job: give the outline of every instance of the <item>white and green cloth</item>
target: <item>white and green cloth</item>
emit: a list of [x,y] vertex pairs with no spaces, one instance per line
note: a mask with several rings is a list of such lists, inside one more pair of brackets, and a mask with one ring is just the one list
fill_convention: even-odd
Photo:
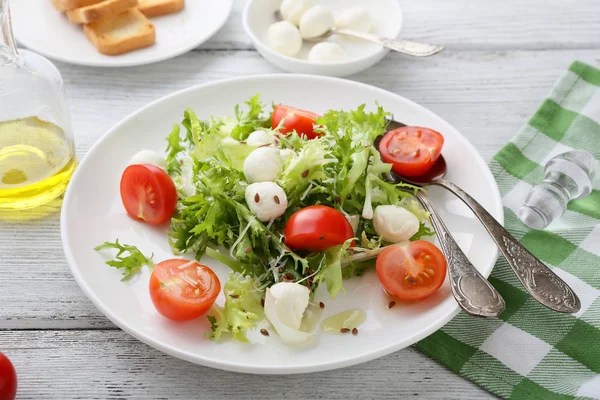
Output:
[[571,315],[554,312],[541,305],[527,294],[501,255],[489,279],[506,300],[506,309],[498,320],[474,318],[462,313],[440,330],[417,344],[417,348],[459,374],[502,398],[519,400],[600,399],[600,170],[593,181],[593,193],[585,198],[571,202],[566,213],[544,230],[530,230],[517,218],[517,213],[531,187],[543,180],[543,165],[555,155],[574,149],[588,150],[600,161],[600,70],[576,61],[556,84],[551,93],[531,119],[520,131],[493,159],[489,164],[500,189],[505,212],[505,226],[510,232],[568,283],[579,296],[582,306],[579,312]]

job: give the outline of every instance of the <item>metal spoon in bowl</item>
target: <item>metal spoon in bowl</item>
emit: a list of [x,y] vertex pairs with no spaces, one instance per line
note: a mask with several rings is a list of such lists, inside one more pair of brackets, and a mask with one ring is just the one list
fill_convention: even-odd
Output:
[[[398,39],[389,38],[367,33],[360,32],[344,29],[337,29],[333,28],[318,37],[309,38],[305,38],[305,40],[313,42],[322,41],[331,36],[335,35],[339,35],[357,38],[371,42],[401,53],[417,57],[425,57],[433,55],[443,50],[444,46],[440,45],[430,44]],[[283,19],[280,11],[277,9],[274,13],[274,17],[276,21],[282,21]]]
[[[570,287],[548,267],[531,253],[498,222],[471,196],[455,184],[445,179],[447,168],[444,158],[440,155],[435,165],[424,175],[417,177],[403,177],[394,174],[397,180],[419,186],[430,185],[435,185],[443,187],[453,193],[471,209],[484,226],[525,288],[538,302],[555,311],[566,313],[574,313],[580,310],[581,304],[579,299]],[[388,131],[406,126],[396,121],[391,121],[388,127]]]

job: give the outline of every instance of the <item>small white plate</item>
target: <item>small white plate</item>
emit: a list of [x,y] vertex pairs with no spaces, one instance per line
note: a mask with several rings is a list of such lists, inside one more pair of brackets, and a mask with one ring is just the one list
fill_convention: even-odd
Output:
[[[434,295],[418,303],[400,304],[389,310],[386,306],[390,300],[385,296],[374,271],[344,282],[347,293],[332,301],[323,286],[315,296],[326,304],[323,317],[358,306],[366,311],[367,319],[357,336],[330,335],[319,332],[314,343],[307,347],[296,348],[283,345],[275,333],[268,336],[254,335],[254,343],[240,343],[226,339],[222,342],[211,342],[205,336],[209,329],[206,318],[184,323],[168,321],[155,311],[148,293],[149,270],[127,282],[120,282],[121,273],[103,263],[110,257],[93,251],[96,245],[117,239],[124,243],[136,245],[146,254],[154,253],[156,261],[172,258],[165,227],[154,227],[135,221],[128,217],[121,203],[119,192],[120,177],[130,158],[143,147],[160,151],[166,147],[166,137],[174,124],[182,120],[184,110],[191,106],[203,120],[212,115],[232,115],[234,107],[260,92],[263,103],[280,102],[320,113],[330,109],[353,109],[365,102],[371,110],[377,101],[398,120],[408,124],[430,127],[443,133],[445,137],[444,155],[449,169],[448,178],[465,189],[502,222],[503,212],[498,188],[490,171],[473,146],[453,127],[430,111],[404,98],[381,89],[355,82],[325,77],[283,74],[239,78],[206,84],[175,93],[149,105],[126,118],[96,143],[79,165],[65,196],[61,219],[61,228],[64,251],[74,277],[88,298],[114,323],[140,340],[173,356],[211,367],[234,371],[262,374],[280,374],[321,371],[355,364],[386,355],[410,345],[436,331],[458,313],[459,308],[452,295],[448,282]],[[449,228],[470,259],[483,275],[488,276],[497,258],[497,248],[479,222],[460,200],[438,187],[428,191]],[[206,256],[202,262],[213,268],[224,284],[230,272],[228,268]]]
[[50,0],[19,0],[11,2],[11,7],[14,33],[19,44],[33,51],[52,59],[73,64],[98,67],[124,67],[151,64],[178,56],[189,51],[205,42],[222,27],[231,12],[232,0],[187,0],[182,12],[150,19],[156,28],[156,42],[153,46],[117,56],[109,56],[99,53],[87,39],[81,26],[70,23],[65,15],[55,9]]
[[[314,43],[304,41],[303,48],[296,57],[290,57],[277,52],[269,47],[267,39],[267,33],[269,26],[275,22],[274,12],[280,8],[281,0],[249,0],[244,10],[243,17],[243,24],[246,32],[252,40],[255,47],[263,57],[283,70],[296,73],[323,75],[339,77],[351,75],[362,71],[372,66],[381,60],[390,51],[379,45],[360,40],[335,36],[327,40],[341,44],[348,56],[348,60],[343,62],[329,63],[318,63],[308,61],[308,55]],[[357,6],[364,6],[372,15],[374,27],[372,33],[388,37],[395,38],[399,35],[403,22],[402,12],[397,0],[314,0],[312,3],[326,5],[333,10],[336,18],[343,10]]]

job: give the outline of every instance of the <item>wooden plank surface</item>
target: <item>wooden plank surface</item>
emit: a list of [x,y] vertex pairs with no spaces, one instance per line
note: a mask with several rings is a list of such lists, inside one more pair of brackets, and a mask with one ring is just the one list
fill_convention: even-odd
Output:
[[[90,303],[74,282],[63,256],[59,228],[59,201],[36,210],[17,214],[0,213],[0,350],[8,354],[16,363],[20,378],[19,399],[121,398],[157,399],[226,398],[402,398],[416,395],[428,399],[478,399],[492,396],[410,348],[378,360],[337,371],[288,377],[265,377],[235,374],[197,366],[169,357],[139,342],[116,328]],[[404,10],[404,37],[446,44],[447,50],[432,59],[414,59],[391,53],[379,65],[350,78],[386,89],[421,103],[454,125],[489,159],[533,113],[555,81],[574,59],[600,66],[600,3],[596,0],[549,0],[542,5],[538,0],[472,1],[423,0],[417,1],[400,0]],[[102,134],[130,113],[160,97],[196,84],[235,76],[282,72],[256,54],[240,23],[244,1],[236,0],[232,16],[222,31],[198,49],[176,59],[149,66],[119,69],[88,68],[56,63],[64,78],[70,105],[79,159]]]
[[39,400],[52,399],[236,399],[260,400],[277,399],[399,399],[416,396],[425,399],[477,399],[490,397],[487,393],[459,377],[445,370],[413,349],[407,349],[369,363],[330,372],[288,376],[264,376],[235,374],[196,365],[170,357],[137,341],[122,331],[112,330],[69,330],[65,331],[0,331],[0,349],[10,355],[18,370],[21,387],[18,398]]

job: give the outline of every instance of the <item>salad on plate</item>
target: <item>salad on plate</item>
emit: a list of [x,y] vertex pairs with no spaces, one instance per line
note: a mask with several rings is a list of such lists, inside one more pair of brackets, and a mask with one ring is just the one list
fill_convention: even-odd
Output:
[[[320,322],[320,311],[325,305],[312,299],[317,288],[324,284],[332,300],[344,291],[344,280],[362,275],[367,269],[374,268],[382,287],[390,297],[390,308],[398,302],[416,301],[432,295],[443,283],[446,275],[446,261],[440,250],[426,238],[434,236],[428,222],[429,215],[414,198],[416,186],[391,183],[384,178],[390,171],[407,176],[418,176],[432,167],[441,151],[444,139],[440,133],[424,127],[405,127],[386,132],[390,114],[378,105],[372,113],[363,105],[351,111],[330,110],[321,115],[279,104],[267,110],[257,95],[234,109],[234,115],[200,120],[192,109],[186,110],[181,124],[176,124],[167,138],[166,153],[143,149],[135,155],[121,177],[120,192],[124,208],[133,220],[154,225],[170,223],[168,240],[176,257],[156,263],[133,246],[111,241],[98,246],[97,250],[116,249],[119,253],[108,264],[123,271],[123,279],[127,279],[146,265],[154,269],[149,284],[150,297],[157,311],[165,317],[178,322],[207,317],[211,325],[210,338],[217,341],[227,338],[246,342],[248,332],[257,331],[266,336],[277,333],[283,342],[290,345],[302,345],[312,342],[319,324],[324,332],[356,335],[361,321],[361,310],[350,310]],[[223,283],[210,268],[198,262],[204,254],[231,268],[229,279]],[[226,299],[222,307],[214,303],[222,290]],[[374,147],[375,139],[383,135],[378,149]]]

